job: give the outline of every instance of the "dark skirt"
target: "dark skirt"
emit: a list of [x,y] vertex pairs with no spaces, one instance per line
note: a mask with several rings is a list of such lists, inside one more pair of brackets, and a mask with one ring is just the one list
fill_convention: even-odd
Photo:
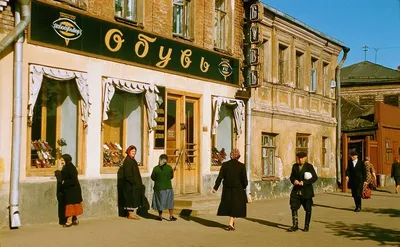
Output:
[[223,190],[220,203],[217,214],[219,216],[242,217],[242,218],[246,217],[247,213],[247,197],[244,189],[242,188],[229,188],[223,187]]
[[152,207],[153,209],[158,211],[162,211],[166,209],[173,209],[174,207],[174,193],[172,189],[166,189],[168,190],[164,190],[154,191],[152,203]]
[[397,176],[395,177],[394,178],[396,186],[400,185],[400,176]]

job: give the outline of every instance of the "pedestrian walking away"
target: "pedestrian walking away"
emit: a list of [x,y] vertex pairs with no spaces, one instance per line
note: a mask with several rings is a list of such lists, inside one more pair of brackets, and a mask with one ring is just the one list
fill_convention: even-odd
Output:
[[[66,221],[63,227],[69,227],[73,225],[78,225],[79,221],[77,220],[77,216],[83,214],[83,210],[82,203],[83,199],[82,196],[81,187],[78,178],[78,172],[76,168],[72,162],[72,157],[68,154],[63,154],[60,159],[62,165],[61,176],[61,189],[60,191],[62,199],[62,202],[65,206],[65,213]],[[62,219],[62,215],[60,218]]]
[[174,215],[173,209],[174,207],[174,194],[171,181],[174,177],[174,170],[171,166],[167,164],[168,157],[165,153],[159,156],[159,162],[157,166],[153,168],[152,175],[151,173],[151,178],[154,182],[154,190],[152,204],[152,208],[158,211],[159,216],[158,216],[157,220],[162,221],[162,216],[163,210],[168,209],[170,214],[169,221],[175,221],[178,219]]
[[290,177],[290,180],[293,186],[290,196],[290,206],[292,214],[292,227],[289,228],[288,231],[293,232],[299,230],[298,223],[298,210],[302,205],[306,213],[305,218],[304,232],[309,232],[313,201],[314,194],[313,185],[318,179],[318,177],[313,166],[307,162],[307,154],[304,152],[300,152],[296,154],[298,162],[293,165],[292,170]]
[[144,201],[143,192],[143,185],[141,175],[139,170],[137,160],[136,162],[135,157],[137,149],[133,144],[127,148],[126,152],[126,156],[124,160],[123,165],[122,174],[119,175],[125,178],[120,180],[124,184],[120,185],[123,189],[124,198],[123,202],[125,203],[124,208],[128,213],[127,218],[130,219],[137,220],[141,219],[135,214],[135,209],[136,209],[145,205]]
[[391,173],[391,177],[395,180],[395,192],[396,194],[399,193],[400,189],[400,164],[398,156],[397,158],[396,156],[395,161],[392,165]]
[[229,216],[229,224],[226,230],[231,231],[235,230],[235,218],[242,217],[242,218],[246,217],[247,210],[246,206],[247,202],[247,197],[245,191],[248,184],[245,165],[237,160],[240,158],[240,153],[238,149],[233,149],[230,155],[231,160],[223,163],[220,170],[219,174],[216,180],[215,185],[212,192],[215,194],[223,180],[223,186],[221,200],[218,210],[217,215],[220,216]]
[[351,157],[351,160],[349,160],[348,165],[346,171],[346,181],[348,182],[348,186],[351,190],[355,205],[355,212],[360,212],[362,207],[362,197],[363,185],[367,185],[366,170],[365,163],[362,161],[358,159],[358,153],[356,152],[352,152],[350,153]]

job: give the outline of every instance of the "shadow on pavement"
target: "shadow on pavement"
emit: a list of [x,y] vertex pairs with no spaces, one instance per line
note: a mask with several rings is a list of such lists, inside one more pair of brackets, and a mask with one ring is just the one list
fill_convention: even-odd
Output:
[[180,217],[181,218],[187,221],[192,221],[207,227],[212,227],[224,229],[228,226],[217,222],[201,218],[195,216],[191,216],[192,211],[190,210],[182,210]]
[[369,240],[377,242],[382,245],[386,245],[397,246],[400,244],[400,231],[396,230],[383,228],[375,226],[371,223],[361,224],[346,224],[339,221],[334,223],[330,222],[314,221],[320,223],[325,224],[327,229],[333,230],[334,235],[348,238],[352,240],[356,240],[363,241]]
[[268,221],[260,219],[250,218],[244,218],[244,219],[249,221],[258,223],[264,225],[276,228],[287,230],[290,226],[278,223]]
[[313,206],[317,207],[321,207],[325,208],[334,209],[346,211],[353,211],[353,209],[348,208],[336,207],[327,205],[317,204],[313,204]]
[[[366,208],[361,211],[365,212],[369,212],[377,214],[387,215],[391,217],[400,217],[400,209],[382,208],[378,209],[370,208]],[[400,239],[400,236],[399,237]]]

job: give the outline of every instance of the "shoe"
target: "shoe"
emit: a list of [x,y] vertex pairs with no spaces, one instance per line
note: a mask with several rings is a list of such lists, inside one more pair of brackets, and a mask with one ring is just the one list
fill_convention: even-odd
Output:
[[309,230],[310,223],[311,219],[311,212],[306,212],[305,221],[305,226],[303,230],[304,232],[308,232]]
[[292,227],[291,227],[286,231],[293,232],[294,232],[298,230],[299,229],[298,226],[298,215],[297,211],[292,211],[292,220],[293,224]]
[[169,219],[171,221],[176,221],[178,219],[173,216],[170,216]]
[[358,207],[353,211],[356,212],[360,212],[362,210],[360,209],[362,208]]
[[77,226],[78,226],[80,222],[77,220],[75,221],[74,222],[73,220],[72,225]]
[[229,225],[226,229],[228,231],[235,231],[235,228],[233,226]]
[[162,221],[162,217],[160,216],[159,216],[155,219],[158,221]]
[[74,224],[72,223],[69,224],[67,223],[62,226],[66,228],[67,228],[72,226]]

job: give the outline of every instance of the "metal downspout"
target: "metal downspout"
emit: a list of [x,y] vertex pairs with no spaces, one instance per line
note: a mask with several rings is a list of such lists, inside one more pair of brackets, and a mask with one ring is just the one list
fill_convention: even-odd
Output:
[[336,169],[337,173],[336,172],[337,180],[338,184],[339,184],[343,187],[341,179],[342,175],[341,174],[341,143],[341,91],[341,83],[340,76],[341,68],[347,57],[347,55],[350,50],[351,49],[347,47],[343,47],[343,51],[344,53],[342,58],[336,69],[336,87],[337,109],[337,128],[336,149],[336,157],[337,165]]
[[246,189],[246,193],[248,198],[248,201],[251,202],[251,99],[247,99],[246,109],[246,130],[245,151],[246,169],[247,173],[248,185]]
[[19,212],[19,188],[20,166],[22,118],[22,64],[24,35],[24,31],[28,25],[31,19],[31,16],[29,4],[29,0],[18,0],[15,9],[15,27],[4,39],[0,41],[0,53],[2,52],[17,39],[14,49],[14,75],[13,98],[13,111],[12,148],[11,171],[9,206],[10,228],[18,228],[21,224]]

